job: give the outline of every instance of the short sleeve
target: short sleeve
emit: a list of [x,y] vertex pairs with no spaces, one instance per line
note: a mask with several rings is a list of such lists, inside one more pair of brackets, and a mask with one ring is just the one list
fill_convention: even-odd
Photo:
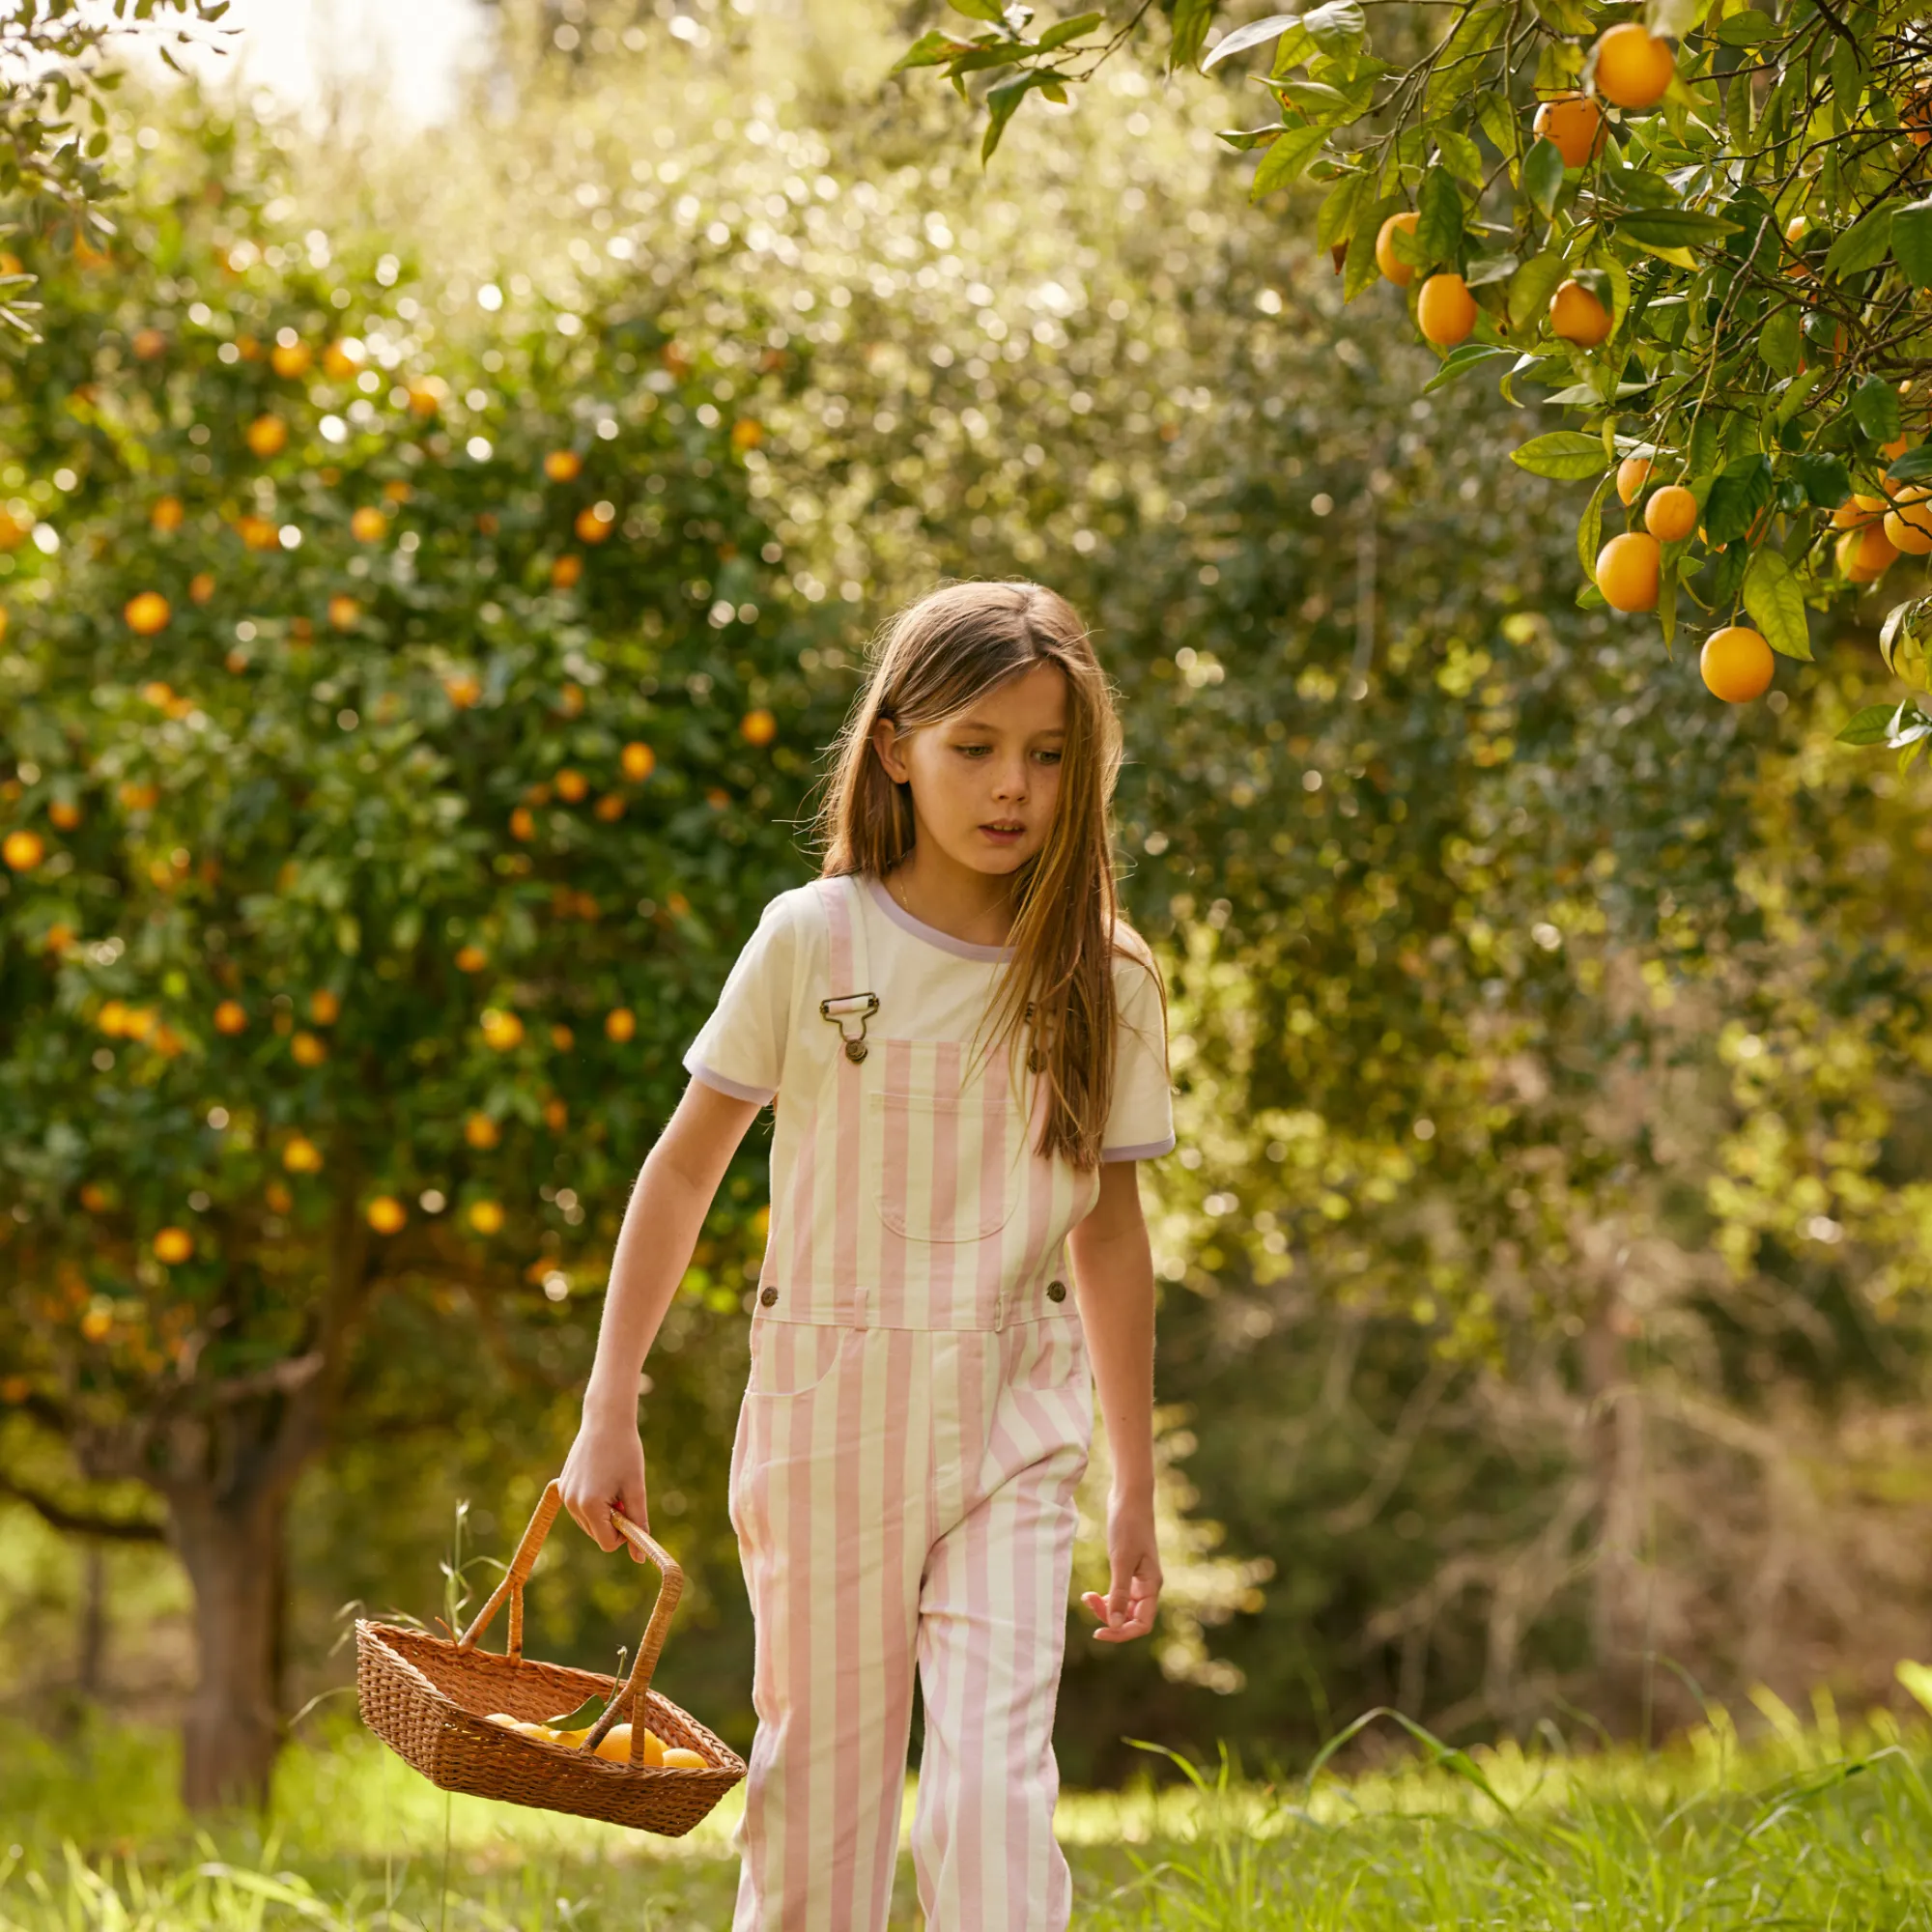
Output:
[[794,895],[783,895],[767,904],[759,923],[731,968],[713,1012],[684,1055],[683,1065],[693,1077],[728,1095],[763,1105],[773,1100],[782,1080],[793,986],[795,951],[799,941]]
[[1152,1159],[1172,1151],[1176,1143],[1167,1056],[1164,1006],[1151,959],[1136,937],[1126,942],[1132,950],[1117,956],[1114,965],[1118,1018],[1114,1095],[1101,1145],[1102,1162]]

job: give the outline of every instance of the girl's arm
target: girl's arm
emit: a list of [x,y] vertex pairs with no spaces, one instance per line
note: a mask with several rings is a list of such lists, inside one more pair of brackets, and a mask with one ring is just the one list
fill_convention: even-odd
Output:
[[692,1079],[671,1119],[644,1162],[618,1235],[580,1430],[559,1479],[562,1502],[576,1521],[608,1552],[624,1541],[610,1521],[612,1504],[639,1524],[647,1526],[644,1462],[638,1423],[639,1383],[643,1362],[689,1264],[715,1192],[758,1107]]
[[1151,1627],[1162,1579],[1154,1534],[1152,1440],[1154,1287],[1151,1255],[1138,1194],[1137,1162],[1122,1161],[1102,1165],[1100,1199],[1069,1236],[1078,1303],[1094,1368],[1112,1464],[1108,1533],[1111,1590],[1086,1593],[1082,1601],[1105,1626],[1094,1634],[1099,1640],[1121,1642],[1148,1634]]

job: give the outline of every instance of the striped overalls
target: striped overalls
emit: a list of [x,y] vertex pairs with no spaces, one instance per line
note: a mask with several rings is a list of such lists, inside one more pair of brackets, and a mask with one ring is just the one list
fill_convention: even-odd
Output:
[[756,1623],[756,1736],[750,1766],[735,1932],[884,1932],[895,1867],[915,1669],[923,1693],[924,1744],[912,1841],[921,1899],[930,1932],[1059,1932],[1070,1916],[1069,1875],[1051,1830],[1059,1780],[1050,1740],[1063,1653],[1077,1486],[1092,1431],[1092,1383],[1065,1250],[1066,1234],[1097,1199],[1098,1177],[1037,1156],[999,1054],[969,1069],[970,1043],[907,1037],[867,1002],[867,906],[858,880],[839,877],[813,887],[829,925],[831,983],[800,1003],[779,1104],[803,1107],[809,1127],[790,1175],[775,1176],[770,1236],[751,1332],[752,1366],[732,1456],[731,1511]]

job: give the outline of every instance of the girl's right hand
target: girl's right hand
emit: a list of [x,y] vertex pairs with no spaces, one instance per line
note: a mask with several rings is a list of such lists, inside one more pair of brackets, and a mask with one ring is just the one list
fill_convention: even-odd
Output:
[[[644,1455],[635,1425],[616,1421],[595,1422],[585,1416],[558,1479],[561,1501],[573,1520],[608,1553],[626,1542],[611,1520],[612,1506],[639,1526],[648,1529]],[[635,1545],[629,1547],[635,1561],[646,1560]]]

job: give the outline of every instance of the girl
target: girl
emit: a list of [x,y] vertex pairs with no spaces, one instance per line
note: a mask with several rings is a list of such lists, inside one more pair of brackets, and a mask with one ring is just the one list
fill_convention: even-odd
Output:
[[1059,1779],[1051,1745],[1075,1517],[1097,1384],[1113,1460],[1109,1594],[1084,1598],[1110,1642],[1148,1633],[1161,1583],[1152,1515],[1152,1272],[1134,1165],[1173,1148],[1162,986],[1149,952],[1118,916],[1107,815],[1122,748],[1111,694],[1079,617],[1058,594],[1027,582],[955,584],[923,598],[887,628],[839,743],[822,817],[822,877],[771,902],[685,1060],[692,1082],[644,1165],[619,1236],[581,1431],[560,1480],[565,1506],[604,1549],[618,1547],[611,1509],[645,1520],[645,1472],[636,1417],[639,1372],[733,1151],[758,1109],[776,1099],[769,1237],[753,1309],[750,1376],[734,1444],[729,1500],[756,1626],[753,1699],[759,1722],[748,1779],[736,1932],[884,1932],[895,1867],[915,1669],[926,1718],[913,1842],[920,1898],[931,1932],[1005,1932],[1067,1925],[1071,1886],[1051,1828]]

